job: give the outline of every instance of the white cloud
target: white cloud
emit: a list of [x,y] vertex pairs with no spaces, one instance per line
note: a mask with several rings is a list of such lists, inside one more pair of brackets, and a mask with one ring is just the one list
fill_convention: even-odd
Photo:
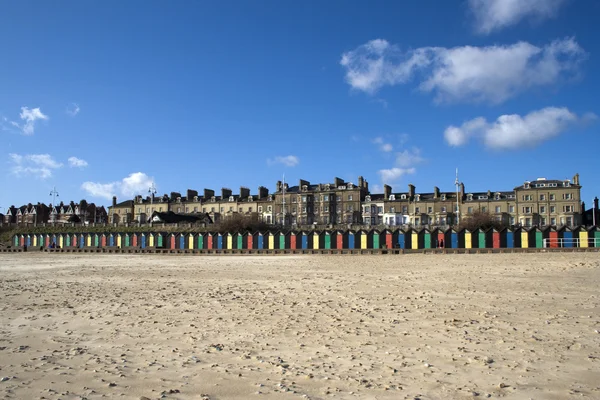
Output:
[[30,109],[27,107],[21,107],[20,119],[25,122],[21,125],[15,121],[10,121],[10,124],[14,126],[20,130],[23,134],[29,136],[34,134],[36,120],[47,120],[49,117],[41,112],[40,108],[36,108]]
[[420,163],[425,160],[421,157],[421,152],[419,148],[414,147],[409,150],[404,150],[400,152],[396,153],[396,165],[400,167],[408,167],[413,166]]
[[484,34],[488,34],[493,31],[513,25],[525,18],[530,17],[540,20],[550,18],[555,16],[560,6],[565,3],[565,0],[469,0],[469,6],[475,17],[475,25],[477,32]]
[[373,141],[374,144],[378,145],[379,149],[383,152],[392,152],[393,150],[393,145],[389,143],[386,143],[382,137],[376,137]]
[[74,157],[69,157],[68,160],[70,167],[74,167],[83,168],[87,167],[88,165],[87,161],[78,158],[73,156]]
[[531,87],[549,86],[577,74],[579,63],[585,59],[586,53],[571,37],[540,47],[524,42],[520,42],[510,45],[498,45],[483,47],[465,46],[452,48],[434,47],[425,47],[403,52],[397,47],[381,39],[371,41],[343,54],[340,62],[346,71],[346,80],[352,88],[372,94],[384,86],[392,86],[407,83],[419,74],[419,90],[434,94],[436,100],[443,102],[485,102],[495,104],[500,103]]
[[383,183],[391,183],[397,181],[404,176],[410,174],[414,174],[416,170],[415,168],[401,168],[395,167],[390,169],[383,169],[378,171],[378,175],[379,174]]
[[300,161],[298,157],[293,155],[289,155],[287,156],[277,156],[272,159],[267,159],[267,164],[270,165],[281,164],[288,167],[293,167],[298,165]]
[[105,183],[92,182],[88,181],[83,183],[80,187],[90,195],[89,196],[110,199],[114,196],[120,195],[130,199],[137,194],[147,193],[154,180],[144,173],[140,172],[136,172],[131,174],[120,181]]
[[67,106],[66,111],[67,114],[73,117],[77,115],[80,111],[80,108],[78,104],[76,103],[72,103]]
[[9,169],[11,173],[19,177],[26,176],[33,176],[41,179],[45,179],[52,176],[52,170],[60,168],[63,164],[56,161],[48,154],[35,154],[21,155],[10,152],[9,157],[11,165]]
[[530,113],[522,117],[516,114],[510,115],[501,115],[494,123],[487,122],[485,118],[480,117],[463,123],[460,127],[450,126],[445,130],[444,135],[446,142],[452,146],[460,146],[466,144],[471,137],[480,137],[485,147],[493,149],[514,149],[526,147],[532,147],[557,136],[579,123],[584,123],[597,117],[593,114],[586,114],[581,118],[566,108],[548,107]]

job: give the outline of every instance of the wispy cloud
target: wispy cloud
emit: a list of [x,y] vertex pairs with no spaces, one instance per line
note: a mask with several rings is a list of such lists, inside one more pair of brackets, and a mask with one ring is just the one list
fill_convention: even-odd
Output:
[[73,156],[68,158],[69,166],[71,167],[84,168],[88,166],[88,164],[86,160],[80,159],[76,157]]
[[[381,169],[377,172],[381,179],[382,184],[390,184],[398,182],[402,178],[407,175],[414,174],[417,166],[425,161],[421,154],[421,150],[417,147],[414,146],[410,148],[399,148],[394,154],[394,160],[392,168]],[[373,142],[379,146],[381,151],[385,153],[391,152],[393,149],[392,145],[388,143],[381,137],[376,137]],[[403,146],[409,139],[408,135],[402,133],[399,137],[400,146]]]
[[267,163],[269,166],[279,164],[289,167],[293,167],[298,165],[300,161],[298,157],[293,155],[289,155],[287,156],[275,156],[277,157],[267,159]]
[[17,177],[30,176],[42,179],[46,179],[52,177],[52,171],[56,169],[61,168],[63,164],[56,161],[48,154],[30,154],[22,155],[14,153],[10,153],[9,156],[10,172]]
[[456,147],[464,145],[473,137],[481,139],[485,147],[493,149],[509,150],[535,146],[560,135],[579,123],[588,122],[597,118],[594,114],[589,113],[582,116],[578,116],[566,108],[549,107],[531,112],[523,117],[517,114],[507,115],[502,115],[493,122],[488,122],[483,116],[465,122],[460,127],[450,126],[444,131],[444,138],[449,145]]
[[385,153],[392,152],[393,150],[393,146],[392,144],[387,142],[381,137],[376,137],[373,141],[379,148],[382,152],[387,152]]
[[125,197],[130,198],[138,194],[146,193],[154,181],[153,179],[144,173],[140,172],[136,172],[131,174],[120,181],[105,183],[86,181],[80,187],[91,196],[101,198],[110,199],[114,196],[121,195]]
[[66,113],[71,116],[73,117],[77,115],[80,111],[80,108],[78,104],[76,103],[71,103],[67,106],[66,110]]
[[24,135],[30,136],[34,134],[35,129],[36,121],[41,120],[47,120],[50,118],[41,112],[40,108],[36,108],[30,109],[27,107],[21,107],[20,119],[24,122],[20,123],[14,121],[10,121],[6,118],[3,118],[4,121],[17,128]]
[[579,71],[579,64],[588,56],[572,37],[552,42],[542,48],[522,41],[511,45],[498,45],[482,47],[466,46],[452,48],[434,47],[424,47],[402,52],[399,48],[382,39],[373,40],[343,54],[340,62],[346,71],[345,79],[351,88],[373,94],[383,87],[406,84],[417,76],[422,79],[418,86],[421,91],[434,94],[436,102],[482,102],[496,104],[503,102],[528,88],[550,86],[576,75]]
[[390,184],[399,181],[403,177],[410,174],[414,174],[416,170],[415,168],[403,168],[396,167],[389,169],[382,169],[378,171],[380,177],[382,182],[386,184]]
[[558,10],[566,1],[564,0],[469,0],[469,7],[475,17],[475,28],[478,33],[487,34],[518,23],[521,19],[530,18],[541,20],[551,18],[555,16]]

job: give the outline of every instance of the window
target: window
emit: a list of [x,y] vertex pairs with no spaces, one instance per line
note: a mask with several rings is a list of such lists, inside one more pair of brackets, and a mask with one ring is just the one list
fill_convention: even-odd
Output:
[[292,209],[292,212],[295,213],[296,213],[296,209],[295,205]]
[[544,206],[540,206],[540,213],[546,213],[546,207]]
[[473,212],[473,207],[468,207],[468,211],[467,209],[468,214],[472,214]]
[[395,207],[391,207],[390,210],[391,213],[395,213]]
[[509,207],[509,211],[510,213],[514,213],[515,211],[515,207],[514,205],[510,205]]
[[495,208],[495,212],[497,213],[501,213],[501,206],[496,206]]
[[524,207],[522,208],[523,212],[524,213],[528,214],[531,213],[532,207]]
[[472,194],[468,194],[467,196],[467,200],[470,201],[474,200],[473,199],[473,195]]
[[352,195],[348,195],[348,201],[352,201],[353,200],[353,196]]
[[514,216],[510,216],[509,221],[510,225],[514,225],[515,223],[515,218]]
[[301,198],[302,203],[306,203],[307,201],[307,196],[305,195],[304,194]]
[[546,199],[546,195],[544,194],[540,194],[539,198],[541,202],[542,201],[545,201]]
[[529,195],[523,195],[523,201],[531,201],[532,199],[532,195],[528,194]]
[[336,196],[336,201],[339,202],[341,201],[341,196],[337,195],[339,196]]
[[378,208],[377,206],[377,212],[379,213],[383,213],[383,207],[379,206]]
[[232,212],[233,212],[233,207],[229,207],[229,211]]
[[324,211],[327,212],[329,211],[329,207],[328,206],[324,206]]
[[140,207],[138,207],[138,213],[142,213],[142,208]]
[[554,218],[550,218],[550,224],[552,225],[556,225],[556,218],[552,217]]
[[223,213],[224,211],[224,207],[220,207],[220,212]]
[[194,207],[193,211],[196,212],[198,211],[198,207]]
[[371,200],[371,196],[369,195],[368,194],[365,198],[365,202],[370,202]]
[[297,199],[294,195],[292,198],[292,203],[296,203]]
[[544,226],[546,225],[546,218],[542,217],[541,220],[541,225]]
[[178,207],[177,209],[177,213],[181,213],[181,207]]
[[267,209],[267,211],[271,212],[272,210],[272,206],[268,206]]
[[406,206],[402,206],[402,212],[405,214],[407,214],[408,210],[408,207]]
[[405,200],[406,199],[406,195],[404,194],[402,194],[401,197],[402,200]]
[[234,196],[229,196],[229,201],[232,202],[234,201]]
[[347,206],[347,210],[349,211],[353,211],[353,206],[354,205],[350,204]]
[[328,195],[324,195],[324,201],[329,201],[329,196]]
[[525,226],[530,227],[531,225],[531,218],[526,218],[525,221]]
[[241,212],[239,213],[243,212],[243,208],[239,207],[241,208],[238,208],[238,212]]
[[566,200],[572,200],[573,198],[573,197],[572,193],[564,193],[563,195],[563,199]]
[[203,207],[202,210],[202,212],[206,212],[206,207]]
[[428,211],[426,212],[431,213],[433,212],[433,207],[428,207]]
[[550,206],[550,213],[554,214],[556,211],[556,207],[554,206]]
[[393,195],[390,195],[389,200],[394,201],[395,201],[395,195],[391,194]]
[[415,213],[417,214],[420,213],[420,207],[416,207],[415,209]]
[[488,212],[487,211],[487,206],[486,208],[485,206],[481,208],[481,211],[484,213]]
[[446,206],[442,206],[441,208],[441,212],[444,212],[442,213],[448,212],[445,210],[447,210]]
[[565,205],[567,206],[563,206],[563,211],[566,212],[573,212],[573,206],[571,205]]
[[307,207],[305,206],[302,207],[302,212],[305,213],[307,212]]
[[567,226],[572,226],[573,224],[573,219],[572,217],[568,217],[567,216],[566,221]]
[[214,212],[215,211],[215,207],[211,207],[211,212]]
[[445,201],[446,199],[446,194],[442,194],[441,196],[441,200]]
[[189,211],[189,207],[185,207],[185,212],[188,213]]
[[478,199],[481,200],[487,200],[488,198],[488,196],[486,195],[482,195],[478,196]]
[[263,211],[263,207],[261,206],[258,207],[258,212],[262,212]]
[[159,212],[162,212],[162,207],[159,207]]
[[550,194],[549,197],[550,201],[554,201],[555,199],[555,194]]

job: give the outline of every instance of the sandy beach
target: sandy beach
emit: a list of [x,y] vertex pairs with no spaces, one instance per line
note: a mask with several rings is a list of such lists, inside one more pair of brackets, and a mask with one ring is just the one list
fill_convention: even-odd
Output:
[[600,399],[600,256],[596,253],[364,256],[220,256],[85,255],[29,253],[0,255],[0,397],[10,399],[86,399],[109,398],[138,399],[456,399],[475,398],[548,399]]

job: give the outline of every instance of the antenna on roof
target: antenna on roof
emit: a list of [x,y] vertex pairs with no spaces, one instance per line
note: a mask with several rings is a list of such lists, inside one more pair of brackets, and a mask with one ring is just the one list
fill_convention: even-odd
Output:
[[460,222],[459,202],[459,183],[458,168],[456,168],[456,177],[455,181],[456,189],[456,208],[457,222],[457,226]]

